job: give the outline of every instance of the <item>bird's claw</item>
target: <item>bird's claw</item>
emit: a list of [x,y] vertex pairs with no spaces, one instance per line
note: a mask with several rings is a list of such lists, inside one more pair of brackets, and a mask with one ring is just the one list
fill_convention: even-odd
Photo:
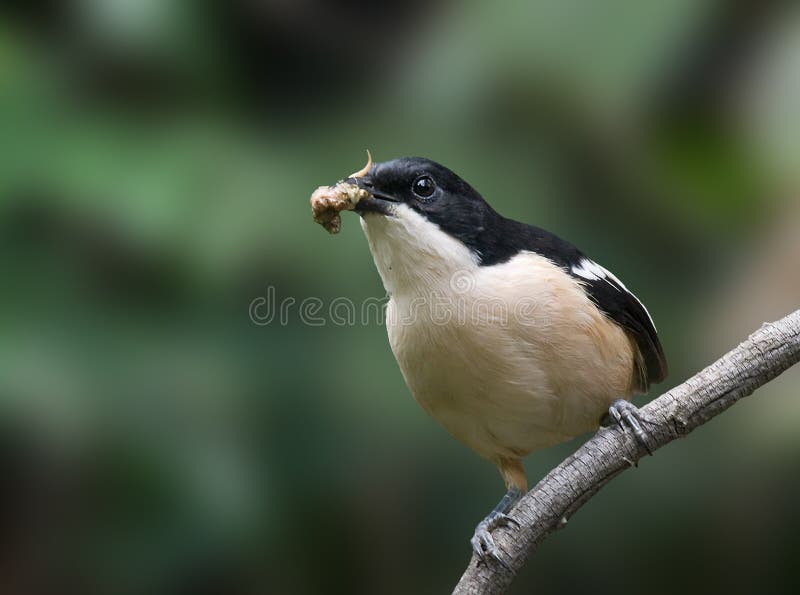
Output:
[[480,563],[488,563],[488,558],[490,558],[508,570],[511,570],[508,564],[504,559],[491,534],[494,529],[501,527],[520,526],[518,521],[504,513],[494,512],[477,525],[473,536],[470,541],[473,549],[477,555]]
[[645,418],[637,407],[628,401],[621,399],[617,399],[609,408],[609,415],[617,424],[623,432],[627,432],[629,428],[633,431],[636,441],[640,444],[647,450],[648,454],[652,455],[652,450],[649,444],[649,434],[643,429],[642,425],[651,422]]

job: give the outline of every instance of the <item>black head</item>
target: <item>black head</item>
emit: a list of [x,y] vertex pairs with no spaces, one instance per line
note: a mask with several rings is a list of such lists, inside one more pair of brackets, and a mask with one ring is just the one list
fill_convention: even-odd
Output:
[[348,179],[369,191],[372,197],[359,202],[356,210],[362,213],[375,212],[391,216],[396,204],[403,204],[440,227],[443,231],[469,245],[473,245],[476,239],[497,215],[476,190],[449,169],[428,159],[417,157],[404,157],[372,165],[363,176]]

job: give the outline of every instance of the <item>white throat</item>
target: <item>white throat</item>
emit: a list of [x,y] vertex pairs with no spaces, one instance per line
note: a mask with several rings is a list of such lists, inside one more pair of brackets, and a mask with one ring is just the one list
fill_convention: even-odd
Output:
[[444,232],[436,225],[404,204],[396,204],[393,209],[393,217],[375,213],[365,213],[361,221],[373,258],[386,290],[390,295],[415,297],[441,287],[448,287],[454,275],[467,273],[478,268],[478,257],[461,242]]

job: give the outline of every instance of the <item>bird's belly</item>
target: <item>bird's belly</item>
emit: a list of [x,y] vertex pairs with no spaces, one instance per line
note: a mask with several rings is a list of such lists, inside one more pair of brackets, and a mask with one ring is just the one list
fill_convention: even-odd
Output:
[[425,410],[454,437],[486,458],[525,456],[528,452],[563,441],[571,436],[564,431],[564,404],[546,385],[543,372],[535,361],[524,367],[509,363],[508,354],[488,353],[477,336],[466,329],[424,328],[407,326],[390,330],[390,341],[402,373],[414,397]]
[[[594,429],[612,401],[630,396],[630,382],[633,357],[629,341],[622,330],[612,324],[600,334],[593,324],[558,324],[557,309],[574,308],[574,304],[551,301],[546,308],[532,316],[541,320],[523,328],[513,322],[499,320],[496,316],[444,322],[419,314],[409,319],[403,319],[404,305],[393,298],[390,302],[387,324],[391,346],[407,384],[419,404],[454,437],[486,458],[520,457]],[[561,312],[568,321],[583,320],[574,312]],[[613,340],[610,345],[597,338],[604,333],[611,334]]]

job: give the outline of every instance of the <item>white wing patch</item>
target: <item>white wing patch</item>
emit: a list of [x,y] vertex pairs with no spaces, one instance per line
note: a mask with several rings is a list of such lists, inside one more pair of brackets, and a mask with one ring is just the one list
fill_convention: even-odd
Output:
[[621,281],[609,271],[600,265],[587,258],[582,258],[578,264],[571,267],[572,273],[589,280],[613,280],[619,286],[627,291],[627,289]]
[[614,274],[595,262],[587,258],[582,258],[578,263],[571,266],[571,273],[588,280],[603,280],[619,291],[624,291],[630,295],[640,304],[647,315],[653,328],[656,329],[653,319],[644,305]]

